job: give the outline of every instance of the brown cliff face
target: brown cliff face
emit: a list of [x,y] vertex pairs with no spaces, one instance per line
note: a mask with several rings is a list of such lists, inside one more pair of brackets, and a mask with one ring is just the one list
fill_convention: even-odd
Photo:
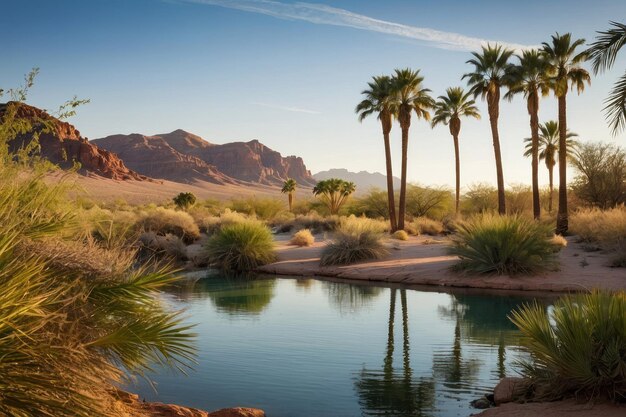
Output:
[[79,172],[83,174],[92,174],[117,180],[147,180],[148,178],[128,168],[121,159],[112,153],[96,146],[80,135],[79,131],[72,125],[57,119],[40,109],[22,103],[10,102],[5,104],[0,104],[0,119],[4,115],[9,106],[18,106],[14,117],[21,119],[29,119],[33,125],[33,132],[19,135],[9,142],[9,148],[11,152],[15,152],[31,143],[34,131],[39,134],[39,155],[64,169],[72,168],[76,162],[80,164]]
[[[227,178],[235,182],[245,182],[269,185],[281,185],[287,178],[293,178],[302,186],[311,186],[316,183],[301,158],[293,156],[285,157],[255,140],[248,142],[236,142],[219,145],[210,143],[197,136],[182,130],[172,132],[148,137],[140,135],[115,135],[93,141],[99,146],[116,153],[132,168],[146,175],[181,182],[188,182],[199,178],[187,169],[172,163],[171,168],[155,172],[156,167],[171,160],[174,153],[178,159],[191,158],[198,163],[200,162],[213,169],[209,175],[213,177],[213,182],[222,183]],[[132,145],[139,140],[135,136],[145,138],[151,144]],[[199,171],[195,168],[190,171]]]

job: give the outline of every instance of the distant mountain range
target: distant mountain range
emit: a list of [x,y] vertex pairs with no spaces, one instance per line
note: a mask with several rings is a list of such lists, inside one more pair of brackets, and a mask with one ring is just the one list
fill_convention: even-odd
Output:
[[[386,176],[377,172],[372,173],[367,171],[353,172],[349,171],[346,169],[331,169],[329,170],[319,172],[313,175],[313,178],[318,181],[333,178],[340,178],[344,180],[354,182],[357,187],[357,191],[366,191],[372,188],[387,189],[387,183]],[[394,188],[400,189],[400,179],[394,176]]]

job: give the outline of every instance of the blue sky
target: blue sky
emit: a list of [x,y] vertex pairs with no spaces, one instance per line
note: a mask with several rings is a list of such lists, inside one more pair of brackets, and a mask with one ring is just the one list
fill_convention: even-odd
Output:
[[[625,1],[492,1],[470,2],[459,0],[328,1],[321,2],[198,0],[10,0],[3,2],[0,24],[5,29],[1,45],[0,87],[17,86],[31,67],[40,67],[41,73],[29,98],[30,104],[50,109],[74,95],[92,100],[71,121],[90,139],[118,133],[158,134],[182,128],[216,143],[256,139],[283,153],[302,156],[312,172],[333,168],[385,172],[380,128],[375,119],[359,123],[353,113],[361,92],[372,75],[385,74],[399,67],[419,68],[434,96],[442,94],[448,86],[465,85],[459,78],[470,69],[468,51],[483,40],[506,42],[513,45],[538,45],[556,31],[593,40],[596,31],[608,28],[608,21],[626,16]],[[413,120],[409,153],[409,180],[425,184],[454,184],[453,143],[446,126],[431,130],[426,122]],[[611,86],[626,67],[626,51],[622,51],[614,70],[594,78],[584,95],[570,94],[568,104],[569,127],[587,141],[603,140],[625,145],[626,133],[612,138],[600,108]],[[522,98],[501,105],[500,129],[506,183],[530,183],[530,161],[522,157],[522,138],[529,136],[528,118]],[[484,103],[478,103],[484,115],[482,121],[464,120],[461,133],[462,185],[478,182],[496,183],[490,132]],[[540,119],[556,118],[556,100],[552,97],[542,100]],[[399,174],[400,130],[396,125],[392,131],[394,157]],[[541,169],[544,185],[548,175]]]

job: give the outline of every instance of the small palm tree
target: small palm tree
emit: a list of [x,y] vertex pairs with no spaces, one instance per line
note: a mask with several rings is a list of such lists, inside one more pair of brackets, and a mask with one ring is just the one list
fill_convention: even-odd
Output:
[[[614,27],[606,31],[600,31],[596,41],[591,44],[591,48],[587,50],[589,58],[593,60],[593,69],[595,74],[601,73],[613,66],[618,52],[626,43],[626,24],[615,22],[609,22]],[[613,89],[605,102],[606,105],[604,109],[613,132],[614,136],[626,127],[626,71],[614,85]]]
[[500,214],[506,214],[504,183],[498,126],[500,93],[500,88],[507,85],[509,81],[509,72],[510,66],[508,62],[513,52],[499,45],[492,46],[487,44],[487,47],[482,47],[482,53],[472,52],[473,58],[466,62],[475,66],[472,72],[463,75],[463,79],[467,78],[471,93],[476,97],[481,96],[482,99],[487,101],[496,165],[498,193],[498,210]]
[[[552,213],[553,191],[553,169],[557,162],[559,146],[559,127],[557,121],[548,121],[540,125],[540,130],[538,146],[538,159],[544,161],[549,174],[549,192],[548,211]],[[568,158],[572,157],[578,147],[578,142],[571,138],[579,136],[575,133],[567,131],[567,144]],[[526,143],[524,156],[528,157],[532,156],[533,150],[532,138],[523,139]]]
[[288,199],[289,211],[291,212],[293,209],[293,200],[295,192],[297,186],[297,182],[294,179],[290,178],[283,183],[283,186],[280,192],[288,194]]
[[439,124],[444,124],[449,126],[450,133],[453,137],[455,153],[456,187],[455,212],[458,216],[459,211],[460,193],[460,167],[459,144],[458,138],[461,127],[461,117],[472,117],[480,120],[480,115],[478,109],[475,105],[475,100],[469,99],[471,92],[465,93],[461,87],[451,87],[446,90],[446,95],[439,96],[435,106],[435,113],[431,125],[434,127]]
[[407,69],[396,69],[392,81],[392,86],[394,93],[394,97],[392,105],[392,111],[396,116],[400,124],[402,133],[401,178],[401,185],[399,201],[398,229],[403,231],[404,227],[406,208],[406,196],[409,130],[411,123],[411,115],[414,111],[418,119],[430,120],[430,114],[428,110],[434,106],[434,101],[430,95],[430,90],[423,87],[423,82],[424,78],[419,74],[419,70]]
[[552,36],[551,44],[542,43],[542,50],[549,63],[548,69],[551,79],[551,87],[558,101],[559,147],[559,205],[557,217],[556,233],[565,234],[568,228],[567,179],[566,175],[567,139],[566,96],[569,89],[576,87],[578,95],[585,89],[585,83],[590,84],[590,74],[579,65],[588,58],[585,52],[576,54],[576,49],[584,44],[584,39],[572,40],[570,32],[563,35],[557,34]]
[[313,194],[319,197],[322,202],[327,206],[331,215],[337,214],[350,195],[354,193],[356,189],[356,185],[352,182],[345,181],[341,179],[331,178],[330,179],[319,181],[313,189]]
[[393,185],[393,181],[392,164],[390,142],[390,133],[392,126],[393,115],[391,105],[393,94],[391,79],[389,76],[374,76],[372,82],[368,82],[368,89],[361,92],[366,98],[358,104],[355,110],[358,115],[359,121],[363,121],[367,117],[373,114],[377,114],[378,119],[381,123],[383,133],[385,153],[387,185],[388,207],[391,230],[393,233],[398,228],[396,216],[395,201]]
[[539,116],[538,118],[540,96],[545,96],[549,93],[550,81],[547,73],[548,63],[543,54],[536,50],[525,50],[520,57],[518,54],[519,63],[511,67],[510,76],[512,80],[505,98],[511,100],[514,95],[522,94],[526,100],[527,104],[527,110],[530,117],[531,139],[533,212],[534,218],[538,220],[541,212],[539,196],[538,175],[538,164],[539,160],[538,156],[539,138]]

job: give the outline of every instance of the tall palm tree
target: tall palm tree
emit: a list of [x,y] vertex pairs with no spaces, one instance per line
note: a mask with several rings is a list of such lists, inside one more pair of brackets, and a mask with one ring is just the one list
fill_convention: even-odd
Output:
[[[540,124],[540,130],[538,146],[538,159],[544,161],[549,174],[549,190],[548,211],[552,213],[553,189],[553,169],[557,162],[557,158],[559,146],[559,129],[558,122],[553,120]],[[571,138],[579,136],[575,133],[567,131],[567,157],[570,158],[578,146],[578,142]],[[528,157],[533,155],[533,147],[532,138],[523,139],[526,143],[524,156]]]
[[430,120],[430,114],[428,110],[434,106],[434,101],[430,95],[430,90],[423,87],[423,82],[424,78],[419,74],[419,70],[407,69],[396,69],[392,81],[392,86],[394,93],[394,98],[391,109],[399,121],[402,133],[402,145],[401,186],[399,200],[398,229],[402,230],[404,227],[406,208],[406,194],[409,130],[411,123],[411,113],[414,111],[418,119]]
[[359,121],[363,121],[367,117],[373,114],[377,114],[378,119],[381,123],[384,141],[386,167],[388,206],[391,230],[393,232],[398,229],[396,214],[393,181],[392,164],[390,142],[390,133],[392,126],[393,112],[392,114],[391,103],[393,96],[392,84],[390,76],[374,76],[372,82],[368,82],[368,89],[361,91],[366,98],[358,104],[355,111],[358,115]]
[[475,66],[473,71],[462,76],[463,79],[467,78],[471,93],[476,97],[480,95],[482,99],[487,101],[496,165],[498,193],[498,210],[500,214],[506,214],[504,183],[498,126],[500,93],[500,87],[508,85],[509,70],[510,66],[508,62],[513,52],[500,45],[491,46],[482,47],[482,53],[472,52],[473,58],[466,62]]
[[566,175],[567,137],[566,96],[569,89],[576,87],[578,95],[585,89],[585,83],[590,84],[590,74],[583,68],[579,64],[587,59],[587,54],[584,52],[576,54],[576,49],[584,44],[584,39],[572,40],[570,32],[563,35],[557,34],[552,36],[551,44],[542,43],[542,49],[549,63],[548,71],[551,77],[551,86],[558,101],[559,145],[559,204],[556,227],[556,233],[565,234],[568,228],[567,180]]
[[535,219],[539,220],[541,212],[539,195],[538,174],[539,120],[538,114],[540,96],[546,96],[549,91],[550,83],[547,72],[548,66],[545,56],[537,50],[527,50],[522,52],[522,56],[518,55],[519,63],[511,67],[511,82],[508,93],[504,97],[510,100],[517,94],[522,94],[526,100],[527,104],[527,110],[530,117],[531,140],[532,172],[533,214]]
[[[593,60],[593,69],[595,74],[601,73],[613,66],[618,52],[626,43],[626,24],[624,24],[613,21],[609,23],[614,27],[606,31],[601,31],[595,41],[587,51],[589,58]],[[618,133],[626,127],[626,71],[615,84],[611,93],[605,102],[606,105],[604,109],[606,113],[614,135]]]
[[285,181],[281,190],[282,193],[284,193],[288,194],[288,199],[289,211],[291,212],[293,209],[293,199],[297,185],[297,183],[294,179],[290,178]]
[[460,189],[460,167],[459,144],[458,138],[461,127],[461,117],[473,117],[480,120],[480,114],[474,100],[469,99],[471,92],[465,93],[461,87],[451,87],[446,90],[446,95],[439,96],[435,106],[435,113],[431,123],[432,127],[442,123],[448,125],[451,134],[453,138],[455,154],[456,184],[455,213],[459,215]]

